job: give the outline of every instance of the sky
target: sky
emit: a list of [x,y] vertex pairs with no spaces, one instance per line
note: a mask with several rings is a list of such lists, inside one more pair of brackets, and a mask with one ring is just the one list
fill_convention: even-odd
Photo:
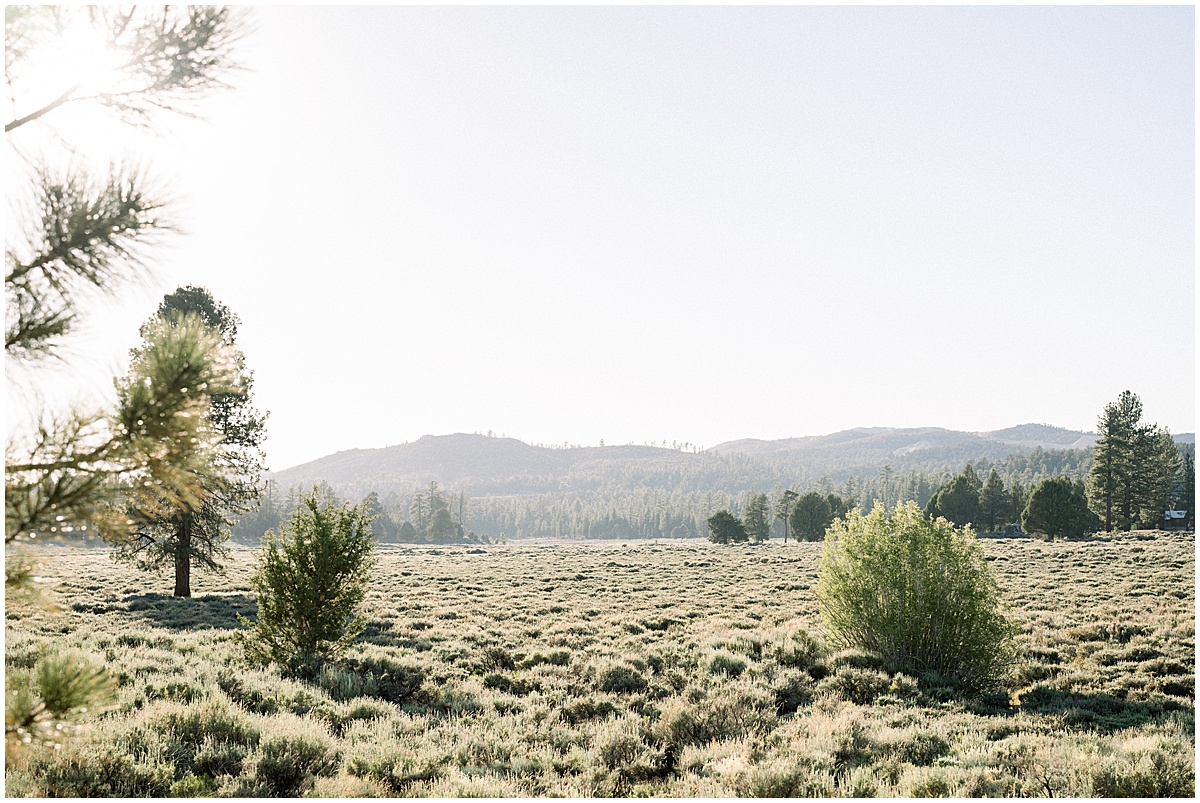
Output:
[[168,183],[184,233],[154,255],[155,277],[97,302],[73,342],[68,363],[31,381],[48,395],[103,399],[163,294],[185,284],[203,285],[241,317],[238,341],[254,374],[255,404],[268,412],[267,464],[276,471],[344,449],[381,447],[454,432],[490,432],[542,444],[685,442],[707,447],[732,439],[819,435],[859,426],[940,427],[981,432],[1032,422],[1092,431],[1103,407],[1128,388],[1142,397],[1146,418],[1177,432],[1195,432],[1195,11],[1190,7],[774,7],[260,7],[238,52],[247,69],[197,109],[205,119],[164,118],[150,137],[73,108],[18,131],[26,146],[54,126],[60,137],[135,154]]

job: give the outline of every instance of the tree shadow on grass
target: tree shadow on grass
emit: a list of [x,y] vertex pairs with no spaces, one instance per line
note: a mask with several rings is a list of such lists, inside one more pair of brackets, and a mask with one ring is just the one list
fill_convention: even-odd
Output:
[[243,627],[237,618],[239,614],[253,620],[257,613],[257,602],[247,594],[218,595],[214,594],[185,598],[153,593],[125,596],[120,606],[114,605],[114,610],[121,607],[135,618],[141,619],[157,627],[173,630],[189,630],[210,629],[233,630]]
[[993,709],[987,713],[1008,713],[1014,715],[1019,712],[1061,716],[1065,725],[1073,729],[1090,730],[1103,734],[1107,734],[1160,721],[1170,712],[1195,710],[1189,702],[1169,697],[1148,701],[1126,701],[1102,692],[1094,694],[1071,692],[1038,686],[1021,694],[1020,706],[1014,706],[1003,712]]

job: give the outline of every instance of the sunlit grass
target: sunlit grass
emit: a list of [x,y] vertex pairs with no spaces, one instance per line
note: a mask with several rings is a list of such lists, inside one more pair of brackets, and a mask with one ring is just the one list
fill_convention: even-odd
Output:
[[9,611],[6,660],[10,668],[31,666],[45,640],[103,660],[120,679],[118,705],[57,754],[30,754],[8,772],[7,791],[15,795],[621,796],[637,794],[668,796],[1191,795],[1194,785],[1194,543],[1191,535],[1135,534],[1075,543],[993,538],[982,543],[1019,630],[1020,661],[1004,694],[964,701],[934,678],[886,674],[871,654],[823,649],[813,594],[820,544],[721,547],[701,541],[384,548],[366,604],[369,625],[349,659],[306,682],[243,666],[232,638],[238,615],[255,613],[247,582],[251,553],[238,551],[225,578],[200,578],[189,601],[170,597],[168,583],[112,564],[104,553],[46,553],[43,572],[57,578],[62,613]]

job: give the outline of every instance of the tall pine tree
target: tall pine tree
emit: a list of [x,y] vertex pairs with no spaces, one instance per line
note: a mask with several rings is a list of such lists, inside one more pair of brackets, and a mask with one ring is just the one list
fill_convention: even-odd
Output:
[[1105,531],[1128,530],[1136,520],[1158,523],[1168,501],[1172,481],[1178,469],[1179,456],[1169,431],[1141,421],[1143,406],[1135,393],[1125,390],[1116,401],[1105,406],[1097,424],[1098,440],[1094,448],[1092,466],[1087,477],[1087,495],[1090,508],[1101,518]]
[[239,318],[206,289],[189,285],[165,296],[149,326],[159,322],[171,326],[188,316],[196,316],[209,326],[236,355],[238,383],[231,389],[211,395],[207,422],[221,438],[218,472],[206,483],[200,505],[171,505],[157,515],[138,517],[135,537],[121,544],[114,556],[119,559],[132,561],[145,570],[154,571],[168,565],[173,568],[175,581],[174,596],[191,597],[191,573],[194,566],[218,572],[227,551],[223,546],[237,517],[253,508],[261,492],[259,479],[265,457],[261,448],[265,435],[265,415],[255,409],[252,402],[253,373],[247,369],[235,343]]
[[989,473],[987,481],[983,486],[979,496],[981,512],[980,529],[986,532],[991,532],[1007,523],[1010,500],[1003,481],[994,467]]

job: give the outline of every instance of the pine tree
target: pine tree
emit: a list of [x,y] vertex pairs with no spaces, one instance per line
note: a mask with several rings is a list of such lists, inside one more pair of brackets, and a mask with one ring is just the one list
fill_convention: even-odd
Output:
[[1172,492],[1172,508],[1177,509],[1183,509],[1194,513],[1195,497],[1194,453],[1190,451],[1181,455],[1181,457]]
[[143,328],[144,332],[158,323],[173,327],[193,315],[217,333],[236,363],[236,382],[232,388],[220,388],[209,394],[208,425],[220,438],[217,472],[205,482],[200,505],[164,505],[165,510],[153,516],[136,516],[137,528],[133,538],[123,540],[113,557],[135,563],[144,570],[154,571],[168,565],[173,568],[175,581],[174,596],[191,597],[191,574],[194,567],[220,572],[227,551],[223,546],[237,517],[253,508],[261,492],[259,477],[264,461],[261,445],[265,437],[265,417],[252,406],[253,373],[247,369],[235,341],[240,320],[229,308],[214,299],[207,289],[190,285],[165,296],[154,318]]
[[775,508],[775,517],[784,523],[784,543],[787,543],[788,537],[790,533],[790,515],[792,507],[798,497],[797,493],[790,489],[785,489],[780,495]]
[[707,521],[708,528],[710,532],[709,540],[719,544],[738,543],[748,541],[748,535],[744,526],[741,521],[727,510],[720,510],[713,514]]
[[366,624],[358,610],[366,594],[371,569],[374,565],[374,541],[369,518],[360,506],[322,504],[315,492],[305,497],[302,505],[278,533],[268,531],[258,555],[258,566],[249,583],[257,596],[258,613],[255,622],[240,618],[247,630],[238,635],[251,661],[258,663],[275,662],[294,669],[298,662],[336,658],[346,650]]
[[1170,485],[1179,465],[1178,451],[1168,431],[1142,421],[1142,403],[1136,395],[1126,389],[1117,400],[1105,406],[1097,424],[1098,440],[1093,451],[1093,462],[1088,474],[1086,487],[1089,506],[1101,518],[1105,531],[1117,529],[1128,530],[1136,519],[1158,522],[1169,500]]
[[1038,535],[1050,538],[1077,538],[1096,531],[1100,525],[1098,517],[1089,509],[1082,483],[1063,477],[1053,477],[1045,480],[1036,487],[1030,495],[1027,505],[1021,516],[1022,529],[1031,535]]
[[791,518],[791,528],[796,538],[811,541],[818,541],[824,539],[826,531],[833,521],[833,515],[828,498],[815,491],[810,491],[800,496],[793,507]]
[[[69,103],[92,103],[109,109],[126,121],[147,129],[160,111],[192,114],[192,101],[224,85],[224,77],[234,66],[231,47],[247,29],[243,13],[210,6],[117,9],[111,7],[5,6],[5,71],[13,117],[4,127],[12,150],[25,162],[12,164],[5,190],[18,219],[6,233],[6,377],[25,377],[55,356],[89,306],[124,283],[146,276],[153,248],[174,229],[164,201],[143,169],[127,165],[88,166],[88,143],[67,141],[51,129],[56,110]],[[170,330],[161,327],[146,333],[146,345],[118,389],[117,403],[107,410],[32,411],[28,421],[10,425],[6,462],[5,543],[86,528],[112,539],[128,535],[128,510],[154,516],[164,504],[197,504],[219,457],[208,422],[209,396],[196,390],[206,384],[211,393],[233,382],[228,350],[204,326],[187,324]],[[111,678],[70,656],[48,655],[28,673],[15,672],[7,679],[6,726],[9,747],[39,738],[40,733],[66,734],[73,718],[102,702],[111,689]],[[49,103],[28,90],[27,78],[38,79],[62,42],[64,31],[78,24],[123,57],[106,86],[65,85]],[[25,562],[6,557],[6,590],[19,590],[32,575]],[[55,141],[66,143],[66,159],[27,158]]]
[[768,499],[766,494],[753,494],[747,505],[744,514],[744,525],[749,538],[757,542],[763,542],[769,539],[771,520]]
[[981,510],[980,529],[986,531],[993,531],[1007,522],[1007,515],[1010,505],[1010,501],[1003,482],[995,468],[990,471],[987,480],[980,493],[980,506]]
[[969,462],[962,473],[950,479],[939,488],[926,507],[925,514],[930,518],[943,517],[956,525],[978,524],[981,520],[980,496],[982,485]]

